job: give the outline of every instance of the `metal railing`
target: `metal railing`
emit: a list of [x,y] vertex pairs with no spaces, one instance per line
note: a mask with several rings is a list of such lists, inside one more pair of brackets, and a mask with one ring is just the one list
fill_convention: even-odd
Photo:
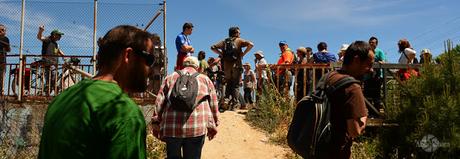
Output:
[[[4,72],[1,76],[2,79],[1,86],[3,86],[3,91],[1,91],[1,95],[8,101],[18,101],[19,97],[22,97],[22,100],[41,100],[45,101],[52,98],[71,86],[86,78],[90,78],[93,76],[93,72],[92,56],[53,56],[31,55],[23,55],[23,66],[21,71],[19,64],[19,55],[7,55],[8,62],[3,65],[4,69]],[[153,102],[157,88],[152,85],[160,85],[159,78],[153,75],[148,80],[148,90],[144,93],[138,93],[130,94],[135,100],[141,103],[149,103]],[[20,86],[19,77],[19,73],[22,73],[21,89]]]
[[[81,72],[76,71],[76,69],[92,74],[93,66],[91,63],[92,56],[52,56],[30,55],[23,55],[23,65],[22,70],[19,66],[19,55],[7,55],[8,62],[4,66],[4,72],[2,76],[3,82],[1,84],[3,87],[2,95],[11,100],[15,100],[20,96],[30,100],[41,98],[46,98],[55,96],[69,87],[87,77]],[[20,83],[19,77],[23,78]],[[20,72],[23,75],[19,76]]]

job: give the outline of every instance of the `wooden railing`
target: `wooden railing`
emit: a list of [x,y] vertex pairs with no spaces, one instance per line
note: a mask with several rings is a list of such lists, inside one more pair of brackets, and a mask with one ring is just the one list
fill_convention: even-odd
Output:
[[[305,96],[311,93],[314,89],[320,77],[329,71],[339,69],[341,68],[341,63],[332,63],[328,64],[301,64],[279,65],[268,65],[264,66],[256,67],[256,75],[257,79],[260,79],[262,75],[262,71],[266,71],[268,76],[268,80],[274,83],[277,89],[281,85],[288,85],[289,80],[285,80],[284,83],[280,83],[280,75],[285,76],[285,79],[292,75],[292,83],[294,92],[294,96],[299,97]],[[386,84],[388,80],[394,80],[401,84],[402,84],[402,81],[397,73],[398,70],[402,69],[406,69],[410,68],[417,69],[422,65],[418,64],[391,64],[387,63],[385,64],[375,63],[373,66],[374,71],[377,70],[382,70],[382,74],[384,81],[382,84],[382,98],[385,99],[387,95],[387,84]],[[282,72],[290,71],[292,74],[276,74],[281,71]],[[297,81],[299,75],[303,77],[301,81]],[[301,86],[301,88],[297,87]]]

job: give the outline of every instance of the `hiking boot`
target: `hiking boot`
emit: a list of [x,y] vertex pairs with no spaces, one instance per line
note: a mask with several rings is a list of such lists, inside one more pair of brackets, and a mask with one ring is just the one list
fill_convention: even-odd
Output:
[[243,105],[239,108],[242,110],[247,110],[247,106],[248,104],[244,105]]

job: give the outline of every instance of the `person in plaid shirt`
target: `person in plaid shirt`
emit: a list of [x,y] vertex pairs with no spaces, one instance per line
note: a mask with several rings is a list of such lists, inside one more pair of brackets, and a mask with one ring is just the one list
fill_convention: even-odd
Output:
[[[218,119],[219,112],[218,109],[218,102],[216,92],[212,81],[205,75],[201,74],[197,76],[198,82],[198,89],[197,100],[209,95],[211,97],[197,105],[192,112],[187,112],[174,110],[168,103],[168,97],[166,96],[174,87],[174,85],[179,76],[177,71],[166,77],[158,93],[155,104],[157,106],[152,119],[153,127],[154,127],[153,132],[156,136],[166,143],[167,155],[168,158],[190,158],[197,159],[201,158],[201,151],[204,143],[206,132],[209,140],[213,139],[217,133]],[[180,70],[184,73],[194,74],[200,65],[196,57],[189,56],[184,61],[184,69]],[[183,157],[181,154],[181,149],[183,152]]]

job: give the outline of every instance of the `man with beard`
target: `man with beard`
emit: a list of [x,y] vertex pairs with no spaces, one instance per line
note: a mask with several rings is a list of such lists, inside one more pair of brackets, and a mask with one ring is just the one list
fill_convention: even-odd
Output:
[[146,125],[142,112],[136,104],[126,93],[142,92],[146,90],[149,67],[155,61],[152,55],[153,49],[150,34],[135,27],[126,25],[121,25],[112,29],[102,38],[98,41],[99,49],[97,58],[98,72],[94,78],[84,80],[64,91],[52,101],[48,108],[44,121],[38,158],[146,158]]

